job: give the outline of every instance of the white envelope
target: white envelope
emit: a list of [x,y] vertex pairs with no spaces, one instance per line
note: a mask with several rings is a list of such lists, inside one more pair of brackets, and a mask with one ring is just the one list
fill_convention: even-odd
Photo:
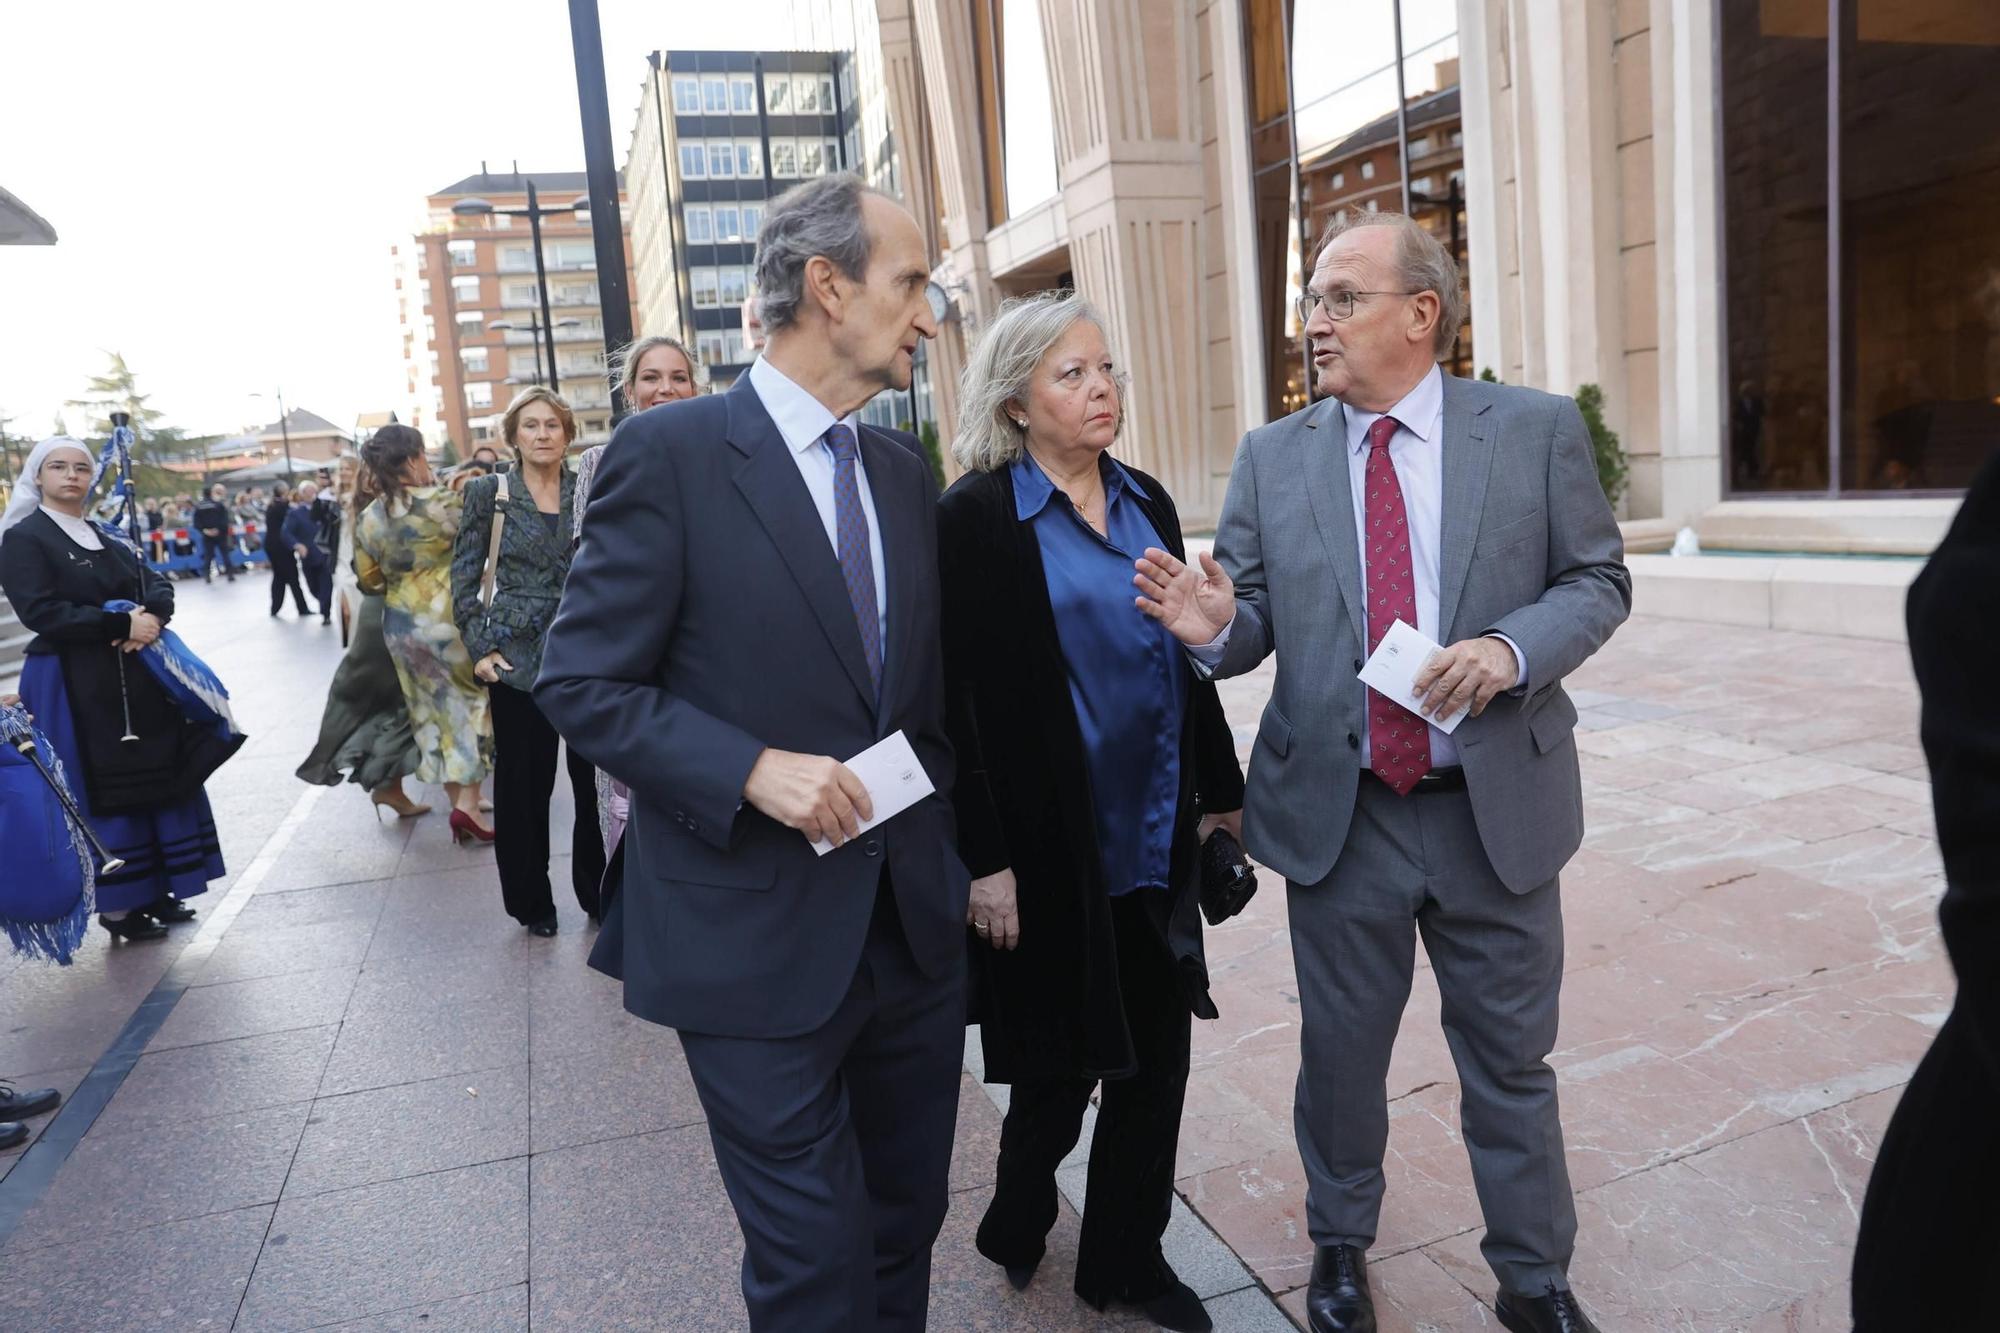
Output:
[[[1413,681],[1431,657],[1441,646],[1399,619],[1391,627],[1358,675],[1362,682],[1415,714],[1423,698],[1413,690]],[[1466,716],[1466,711],[1461,709],[1442,722],[1430,716],[1421,719],[1447,734],[1452,733]]]
[[[862,831],[874,828],[934,792],[935,788],[904,733],[900,730],[846,761],[846,767],[855,774],[869,794],[873,815],[859,826]],[[837,849],[830,841],[818,840],[811,843],[817,853],[822,856]]]

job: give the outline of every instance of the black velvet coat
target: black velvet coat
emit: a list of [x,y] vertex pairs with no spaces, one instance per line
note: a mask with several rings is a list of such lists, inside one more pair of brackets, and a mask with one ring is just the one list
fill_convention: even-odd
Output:
[[[961,856],[974,878],[1013,869],[1022,927],[1019,948],[999,952],[967,929],[971,961],[971,1021],[981,1025],[987,1080],[1000,1083],[1040,1077],[1121,1077],[1137,1068],[1119,987],[1110,900],[1103,881],[1090,779],[1033,524],[1017,519],[1010,473],[1004,470],[963,476],[939,501],[940,564],[948,729],[959,763],[954,795]],[[1182,993],[1160,1002],[1185,1004],[1196,1017],[1215,1018],[1202,943],[1196,829],[1201,815],[1240,809],[1244,779],[1214,685],[1192,679],[1181,741],[1181,780],[1171,855],[1172,901],[1161,943],[1174,954]],[[1127,465],[1149,500],[1134,496],[1169,550],[1185,556],[1177,511],[1161,482]]]

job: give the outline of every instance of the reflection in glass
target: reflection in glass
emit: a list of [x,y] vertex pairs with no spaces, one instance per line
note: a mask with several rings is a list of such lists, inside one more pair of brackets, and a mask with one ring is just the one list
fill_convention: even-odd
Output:
[[1825,489],[1828,478],[1828,401],[1826,45],[1823,20],[1819,35],[1794,35],[1788,27],[1766,24],[1771,6],[1722,4],[1718,10],[1721,26],[1722,132],[1730,484],[1737,491],[1808,491]]
[[1990,0],[1845,0],[1840,79],[1841,296],[1840,485],[1844,491],[1961,489],[2000,440],[2000,18]]

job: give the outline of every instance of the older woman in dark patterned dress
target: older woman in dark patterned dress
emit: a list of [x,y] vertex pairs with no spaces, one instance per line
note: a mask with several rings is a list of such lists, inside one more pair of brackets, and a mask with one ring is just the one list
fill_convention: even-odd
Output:
[[[504,439],[517,453],[513,470],[467,483],[452,565],[453,611],[480,680],[488,685],[495,736],[495,832],[503,901],[509,914],[537,936],[554,936],[558,922],[549,878],[550,822],[560,738],[529,693],[539,675],[544,637],[556,611],[571,562],[576,479],[565,460],[575,421],[567,402],[551,390],[535,386],[517,395],[503,418]],[[575,803],[571,873],[577,900],[588,916],[597,919],[605,855],[597,824],[595,773],[591,765],[571,751],[565,756]]]

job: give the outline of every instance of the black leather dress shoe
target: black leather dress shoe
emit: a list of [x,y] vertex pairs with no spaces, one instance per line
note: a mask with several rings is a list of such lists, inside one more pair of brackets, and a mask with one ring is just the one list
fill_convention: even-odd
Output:
[[11,1149],[25,1142],[29,1133],[27,1126],[18,1122],[0,1122],[0,1151]]
[[163,896],[156,899],[143,910],[145,914],[165,925],[179,924],[194,920],[197,915],[196,909],[188,906],[180,900],[169,896]]
[[153,940],[165,938],[168,932],[166,928],[141,911],[132,911],[122,918],[114,919],[100,915],[98,919],[101,926],[116,939],[129,941],[138,940]]
[[544,919],[528,924],[526,928],[530,934],[540,937],[554,937],[558,932],[558,918],[552,915]]
[[1308,1292],[1307,1307],[1310,1333],[1375,1333],[1377,1326],[1363,1252],[1353,1245],[1317,1246]]
[[1572,1292],[1550,1284],[1542,1295],[1532,1296],[1502,1290],[1496,1295],[1495,1310],[1501,1324],[1512,1333],[1602,1333],[1584,1311]]
[[53,1088],[18,1090],[0,1081],[0,1121],[17,1121],[44,1114],[54,1110],[59,1106],[61,1099],[59,1092]]

